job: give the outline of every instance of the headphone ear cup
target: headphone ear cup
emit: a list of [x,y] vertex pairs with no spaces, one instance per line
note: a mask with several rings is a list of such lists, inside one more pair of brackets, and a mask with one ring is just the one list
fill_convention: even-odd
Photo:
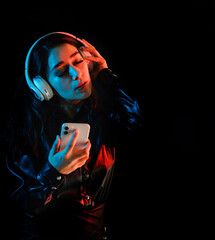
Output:
[[[81,46],[78,50],[79,50],[79,52],[83,58],[93,56],[87,51],[83,51]],[[88,61],[88,65],[89,71],[90,73],[93,69],[93,62],[92,61]]]
[[92,61],[89,61],[88,64],[89,73],[90,71],[91,73],[94,67],[94,65]]
[[47,81],[42,78],[41,76],[37,75],[34,79],[33,77],[33,82],[36,87],[43,96],[46,101],[50,100],[53,96],[54,95],[52,90],[50,86],[47,82]]

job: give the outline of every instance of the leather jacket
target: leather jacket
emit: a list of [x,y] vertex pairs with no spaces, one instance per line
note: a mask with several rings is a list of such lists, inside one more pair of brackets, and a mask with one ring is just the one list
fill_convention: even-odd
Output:
[[[86,104],[83,105],[75,118],[71,119],[61,111],[57,116],[50,116],[50,119],[40,140],[35,144],[31,150],[27,149],[21,153],[21,157],[13,159],[8,155],[7,164],[9,170],[16,178],[16,187],[12,195],[13,200],[20,204],[26,213],[31,216],[35,216],[42,211],[54,201],[65,199],[73,202],[74,201],[84,206],[97,206],[105,202],[107,197],[113,175],[115,159],[115,148],[117,141],[117,130],[125,128],[132,129],[141,117],[137,102],[128,97],[119,87],[117,77],[108,69],[104,69],[98,75],[95,88],[103,99],[104,111],[93,112],[89,118],[90,107]],[[60,131],[61,125],[66,122],[85,122],[91,124],[91,129],[89,138],[92,145],[89,159],[85,165],[68,175],[62,175],[48,162],[48,154],[56,136]]]

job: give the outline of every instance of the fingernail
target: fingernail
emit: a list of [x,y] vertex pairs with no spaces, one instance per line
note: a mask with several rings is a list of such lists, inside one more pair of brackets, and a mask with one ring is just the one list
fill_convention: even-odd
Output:
[[87,142],[84,147],[84,149],[87,148],[88,144],[88,142]]
[[78,133],[80,131],[77,129],[76,128],[75,133]]

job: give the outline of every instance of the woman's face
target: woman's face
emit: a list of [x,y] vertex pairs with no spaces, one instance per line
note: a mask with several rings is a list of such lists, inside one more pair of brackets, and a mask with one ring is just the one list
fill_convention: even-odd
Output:
[[68,43],[60,45],[55,48],[51,49],[48,60],[48,66],[47,77],[50,84],[61,97],[68,102],[74,103],[74,104],[79,102],[84,99],[88,98],[91,94],[92,90],[92,85],[90,76],[88,68],[88,61],[83,59],[76,47]]

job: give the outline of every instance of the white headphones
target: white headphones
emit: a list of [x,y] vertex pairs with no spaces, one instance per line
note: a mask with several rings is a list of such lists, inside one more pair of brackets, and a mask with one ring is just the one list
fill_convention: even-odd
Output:
[[[56,34],[60,34],[68,36],[79,42],[84,46],[86,46],[86,45],[82,40],[71,34],[64,32],[53,32],[48,34],[47,34],[38,39],[30,48],[26,57],[25,64],[25,76],[28,86],[35,96],[35,97],[41,101],[45,100],[49,101],[53,96],[54,94],[51,87],[50,86],[47,81],[42,78],[42,77],[38,75],[32,79],[31,79],[29,71],[29,64],[31,55],[34,48],[41,40],[51,35]],[[78,50],[83,57],[86,56],[91,56],[89,52],[84,51],[84,52],[79,48]],[[93,65],[89,66],[89,69],[93,67],[91,66]]]

